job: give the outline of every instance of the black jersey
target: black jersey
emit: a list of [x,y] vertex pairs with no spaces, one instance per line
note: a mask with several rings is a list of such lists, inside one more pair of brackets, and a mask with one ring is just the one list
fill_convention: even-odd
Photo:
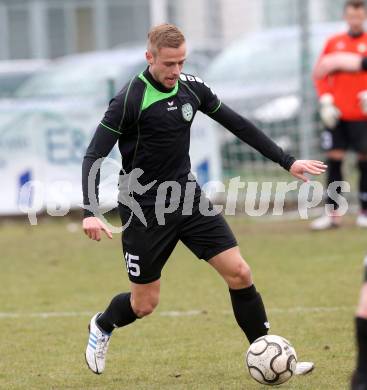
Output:
[[[133,78],[111,101],[102,121],[99,125],[87,150],[83,163],[83,184],[84,206],[89,205],[88,190],[88,177],[91,167],[96,160],[107,156],[117,141],[121,153],[122,161],[121,177],[124,177],[138,167],[142,173],[138,181],[143,186],[153,183],[149,189],[142,194],[133,194],[139,203],[147,205],[155,203],[158,187],[162,182],[173,181],[183,185],[187,182],[191,167],[189,154],[190,138],[190,127],[198,109],[216,120],[240,138],[286,169],[294,162],[294,158],[288,155],[251,123],[225,106],[205,83],[200,78],[182,73],[175,87],[169,90],[153,79],[148,67],[144,72]],[[95,189],[98,200],[99,174],[95,182]],[[85,210],[85,215],[93,215],[93,211]],[[123,190],[124,183],[120,183],[120,190]]]
[[[116,132],[124,170],[128,173],[135,168],[141,168],[144,173],[139,179],[143,186],[156,180],[155,188],[164,181],[180,181],[187,176],[191,169],[189,156],[190,134],[190,128],[196,112],[200,110],[208,114],[218,109],[220,103],[216,96],[203,83],[200,79],[182,74],[180,80],[172,90],[168,90],[153,79],[148,70],[135,78],[113,99],[101,123],[108,130],[112,129]],[[150,195],[155,192],[152,188]]]

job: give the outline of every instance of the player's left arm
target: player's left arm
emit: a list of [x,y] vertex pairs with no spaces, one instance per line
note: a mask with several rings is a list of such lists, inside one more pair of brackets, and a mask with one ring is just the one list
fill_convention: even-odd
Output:
[[210,117],[225,127],[240,139],[251,146],[263,155],[273,161],[277,163],[290,172],[295,177],[305,181],[309,181],[305,174],[319,175],[324,173],[327,167],[323,162],[315,160],[297,160],[292,156],[286,153],[272,140],[252,123],[222,103],[220,107],[215,113],[209,114]]
[[200,100],[200,105],[199,109],[203,112],[226,128],[240,139],[258,151],[267,158],[277,163],[290,172],[294,176],[307,182],[306,173],[317,175],[324,173],[327,167],[323,162],[314,160],[297,160],[292,156],[286,153],[272,140],[259,129],[251,122],[234,111],[220,100],[207,84],[196,78],[200,82],[192,82],[191,86],[194,87]]

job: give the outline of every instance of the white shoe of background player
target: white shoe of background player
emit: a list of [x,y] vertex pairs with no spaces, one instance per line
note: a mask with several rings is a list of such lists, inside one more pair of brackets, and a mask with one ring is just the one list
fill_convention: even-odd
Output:
[[359,214],[356,220],[356,225],[360,227],[367,228],[367,214],[363,213]]
[[341,223],[341,217],[339,216],[331,216],[325,215],[314,220],[310,225],[311,230],[325,230],[340,227]]

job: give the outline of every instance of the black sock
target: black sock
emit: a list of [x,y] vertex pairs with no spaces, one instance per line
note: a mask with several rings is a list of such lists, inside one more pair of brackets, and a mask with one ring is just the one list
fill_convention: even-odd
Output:
[[253,285],[249,287],[237,290],[229,289],[234,313],[237,322],[247,337],[250,343],[254,341],[258,338],[267,334],[268,333],[269,325],[261,295],[256,290],[255,286]]
[[[342,161],[338,160],[329,159],[327,162],[328,168],[327,186],[329,187],[330,184],[336,181],[342,181]],[[334,206],[334,210],[337,210],[339,206],[338,207],[338,202],[333,199],[329,197],[327,197],[327,204],[330,204]],[[336,190],[336,191],[339,195],[341,192],[341,188],[339,185]]]
[[101,330],[107,333],[111,333],[113,329],[125,326],[135,321],[137,317],[132,308],[130,300],[131,293],[121,293],[113,298],[111,302],[107,308],[104,313],[99,316],[96,321]]
[[358,317],[356,319],[356,327],[357,349],[357,370],[359,373],[367,375],[367,319]]
[[359,194],[360,204],[362,212],[367,212],[367,161],[359,161],[358,164],[359,169],[360,173],[359,188]]

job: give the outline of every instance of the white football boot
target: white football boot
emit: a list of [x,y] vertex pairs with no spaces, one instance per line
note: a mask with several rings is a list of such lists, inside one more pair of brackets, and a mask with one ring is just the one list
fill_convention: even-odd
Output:
[[89,329],[89,338],[85,354],[86,363],[91,370],[92,371],[97,374],[101,374],[105,368],[105,361],[110,339],[110,335],[102,332],[98,327],[96,323],[96,318],[102,313],[98,313],[93,316],[88,327]]
[[318,231],[331,229],[340,227],[341,223],[341,217],[339,216],[330,216],[326,215],[315,219],[310,225],[311,230]]
[[358,227],[367,228],[367,214],[363,213],[359,214],[356,220],[356,224]]
[[314,363],[312,362],[297,362],[296,367],[294,374],[295,375],[304,375],[308,374],[313,371],[314,367]]

